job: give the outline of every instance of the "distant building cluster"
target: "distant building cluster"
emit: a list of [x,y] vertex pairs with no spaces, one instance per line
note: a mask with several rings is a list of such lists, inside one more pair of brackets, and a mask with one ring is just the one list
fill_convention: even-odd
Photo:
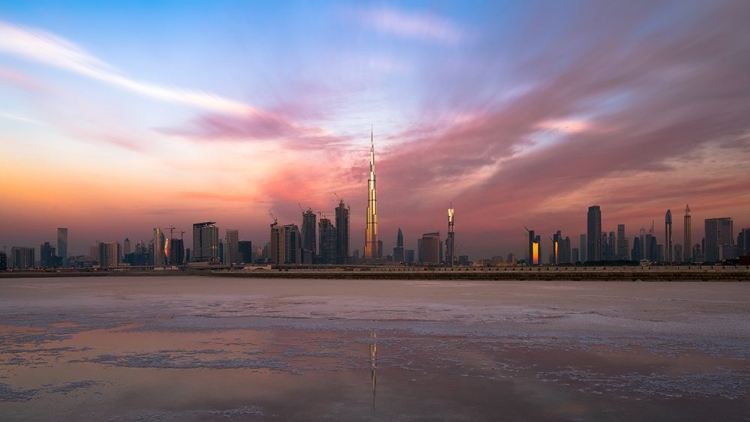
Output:
[[[653,220],[648,231],[643,226],[639,231],[639,235],[632,238],[632,244],[625,233],[625,224],[617,224],[617,231],[602,231],[602,213],[599,205],[589,207],[587,215],[587,232],[580,235],[579,248],[571,248],[570,237],[562,237],[561,231],[557,231],[550,239],[550,250],[546,264],[559,265],[582,263],[632,262],[674,264],[733,262],[750,255],[750,240],[748,236],[750,229],[743,229],[734,237],[733,221],[729,217],[705,219],[705,237],[698,243],[693,243],[692,234],[692,221],[690,207],[686,206],[683,221],[683,243],[675,243],[672,234],[673,221],[671,209],[666,211],[664,219],[664,234],[661,238],[656,232]],[[542,265],[542,240],[533,230],[527,230],[528,238],[528,249],[525,261],[525,265]]]

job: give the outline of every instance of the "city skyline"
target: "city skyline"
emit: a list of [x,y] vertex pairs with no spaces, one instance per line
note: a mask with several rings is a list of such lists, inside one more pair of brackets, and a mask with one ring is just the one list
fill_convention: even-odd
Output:
[[[299,204],[332,218],[340,197],[350,208],[350,253],[365,244],[368,129],[378,131],[378,236],[389,254],[401,228],[409,250],[424,233],[446,230],[445,205],[451,200],[460,217],[456,230],[456,254],[481,258],[510,253],[525,256],[524,225],[541,234],[542,261],[549,249],[547,237],[560,230],[574,242],[586,231],[585,209],[593,204],[601,205],[601,231],[611,232],[623,223],[629,240],[654,220],[661,239],[665,212],[691,205],[692,243],[700,243],[705,219],[732,217],[735,231],[750,227],[750,192],[746,180],[750,135],[745,116],[750,115],[750,49],[747,25],[750,7],[740,2],[670,2],[634,5],[598,2],[554,3],[326,4],[193,3],[178,8],[168,4],[29,3],[0,5],[0,177],[4,199],[0,205],[0,245],[37,247],[43,243],[60,244],[55,230],[64,228],[68,255],[86,254],[95,241],[149,241],[155,228],[189,230],[196,221],[216,221],[221,230],[239,230],[239,238],[261,246],[268,237],[269,209],[284,223],[300,224]],[[675,245],[685,238],[677,213],[671,236]]]

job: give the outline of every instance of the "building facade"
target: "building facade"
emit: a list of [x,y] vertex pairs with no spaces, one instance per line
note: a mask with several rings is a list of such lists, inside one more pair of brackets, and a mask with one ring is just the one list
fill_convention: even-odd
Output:
[[192,261],[197,262],[218,262],[219,256],[219,229],[215,226],[216,222],[202,222],[193,224],[193,236]]
[[61,259],[61,264],[64,268],[68,266],[68,228],[57,228],[57,254]]
[[588,207],[587,222],[587,250],[586,257],[587,261],[592,261],[594,262],[603,260],[601,252],[602,248],[601,239],[601,211],[598,205]]

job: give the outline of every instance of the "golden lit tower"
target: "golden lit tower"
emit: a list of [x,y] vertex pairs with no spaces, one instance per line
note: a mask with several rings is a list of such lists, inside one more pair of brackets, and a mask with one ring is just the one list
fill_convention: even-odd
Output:
[[366,227],[364,253],[365,260],[372,260],[380,258],[378,253],[379,249],[378,244],[377,220],[376,205],[376,183],[375,170],[374,139],[372,129],[371,132],[370,167],[368,183],[368,202],[366,220]]
[[455,252],[454,247],[454,210],[452,206],[452,201],[450,201],[448,212],[448,236],[446,240],[446,264],[449,266],[453,266],[454,262],[454,256]]

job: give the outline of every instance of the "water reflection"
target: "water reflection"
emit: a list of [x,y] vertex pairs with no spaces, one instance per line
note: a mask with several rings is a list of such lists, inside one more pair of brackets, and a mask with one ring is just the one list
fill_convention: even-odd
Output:
[[377,367],[377,335],[375,332],[371,332],[370,335],[371,341],[369,347],[370,352],[371,368],[372,399],[372,406],[373,412],[375,411],[376,397],[377,375],[376,371]]

